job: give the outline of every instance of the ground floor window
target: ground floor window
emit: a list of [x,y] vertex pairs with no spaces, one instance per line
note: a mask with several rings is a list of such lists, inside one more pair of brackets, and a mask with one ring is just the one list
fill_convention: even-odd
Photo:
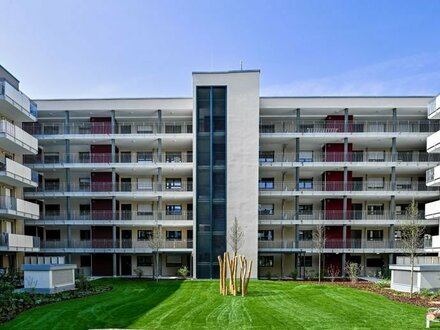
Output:
[[377,268],[383,267],[384,263],[382,259],[380,258],[367,258],[366,261],[366,267],[379,267]]
[[80,267],[91,267],[91,256],[89,255],[81,255],[80,258]]
[[178,255],[167,255],[166,258],[166,266],[169,267],[180,267],[182,264],[182,257]]
[[152,256],[137,256],[137,266],[140,267],[148,267],[152,266]]
[[274,265],[274,257],[272,256],[259,256],[258,259],[258,263],[259,267],[273,267]]

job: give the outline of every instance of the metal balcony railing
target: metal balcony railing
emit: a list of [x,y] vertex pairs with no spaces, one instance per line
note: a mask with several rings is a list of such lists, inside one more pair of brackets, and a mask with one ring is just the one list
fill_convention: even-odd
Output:
[[[368,221],[387,220],[392,220],[403,221],[408,220],[407,214],[393,214],[388,211],[357,211],[349,210],[345,211],[339,210],[341,211],[316,211],[308,213],[304,212],[298,213],[294,211],[274,212],[270,214],[266,211],[259,211],[259,220],[294,220],[315,222],[317,224],[326,223],[322,220],[364,220]],[[425,217],[425,211],[419,211],[417,219],[424,221]]]
[[[151,245],[148,240],[115,239],[117,240],[107,239],[101,239],[81,240],[73,239],[71,240],[65,239],[59,240],[41,240],[41,249],[114,249],[152,249]],[[161,249],[192,249],[193,245],[193,240],[164,240]]]
[[7,158],[3,156],[0,156],[0,172],[4,172],[13,176],[16,178],[19,178],[26,181],[29,180],[33,182],[34,183],[38,183],[38,172],[31,170],[30,171],[30,176],[28,177],[24,176],[21,171],[16,168],[11,168],[11,166],[14,167],[23,167],[22,165],[16,162],[9,159],[7,162]]
[[[404,246],[401,240],[377,240],[355,239],[347,239],[346,241],[342,240],[327,239],[325,242],[324,249],[337,250],[381,250],[390,249],[403,250]],[[317,252],[318,250],[316,243],[312,240],[300,240],[296,242],[293,240],[283,240],[261,241],[261,239],[258,243],[260,249],[305,249]],[[426,244],[422,243],[420,249],[427,247]]]
[[33,137],[29,134],[17,126],[5,120],[0,120],[0,133],[4,134],[10,138],[15,139],[18,143],[26,148],[26,149],[37,152],[38,150],[38,141]]
[[82,153],[61,153],[57,155],[51,153],[50,155],[23,155],[23,162],[26,164],[58,164],[69,163],[88,164],[111,163],[119,163],[144,164],[146,165],[160,163],[192,163],[192,153],[184,152],[165,152],[160,154],[154,153],[139,155],[135,152],[130,154],[124,153],[113,154],[109,153],[94,153],[84,152]]
[[440,191],[438,187],[427,187],[425,182],[408,182],[398,181],[394,184],[388,181],[383,182],[373,181],[360,182],[356,181],[349,182],[335,181],[320,182],[318,181],[301,181],[301,179],[297,188],[295,182],[287,181],[259,181],[259,190],[263,192],[302,191],[323,191],[327,192],[346,191],[350,192],[361,191]]
[[119,183],[105,182],[79,183],[68,183],[64,182],[56,183],[46,183],[36,188],[25,188],[25,192],[48,192],[52,193],[57,192],[156,192],[160,191],[173,192],[183,192],[192,191],[193,186],[191,182],[181,181],[177,182],[169,183],[165,182],[144,184],[145,183]]
[[33,135],[65,135],[108,134],[129,135],[170,134],[192,134],[192,121],[165,121],[160,124],[156,122],[118,122],[114,125],[110,122],[100,122],[76,121],[69,124],[67,124],[60,122],[47,122],[43,123],[39,122],[35,123],[24,123],[23,126],[24,130]]
[[153,220],[163,220],[167,221],[176,220],[193,220],[193,213],[190,211],[172,212],[164,210],[160,211],[144,212],[146,211],[119,211],[113,212],[109,210],[107,211],[92,211],[88,212],[72,211],[69,213],[65,211],[55,212],[46,212],[40,216],[40,220],[99,220],[97,221],[106,220],[131,220],[129,221],[136,220],[144,221]]
[[259,160],[260,164],[268,164],[276,162],[298,162],[304,163],[321,162],[339,162],[362,163],[400,162],[440,162],[440,154],[433,154],[421,151],[403,151],[395,153],[379,151],[360,151],[350,152],[346,154],[342,152],[315,152],[309,157],[301,156],[301,151],[297,161],[296,152],[290,152],[284,153],[279,152],[273,153],[261,151]]
[[430,182],[434,181],[435,169],[433,168],[426,170],[426,184],[430,183]]
[[14,234],[3,232],[5,233],[1,233],[0,238],[0,246],[5,247],[6,247],[17,249],[28,249],[39,248],[40,246],[40,239],[39,237],[24,235]]
[[429,101],[428,108],[428,116],[429,116],[433,113],[438,109],[437,106],[437,98],[434,98],[430,103]]
[[354,120],[346,122],[338,120],[309,120],[305,119],[300,121],[292,120],[280,121],[260,120],[260,134],[285,133],[300,133],[304,134],[319,133],[364,133],[371,134],[396,132],[403,133],[431,133],[439,130],[439,123],[427,120],[398,120],[396,123],[391,120],[378,121],[364,120]]

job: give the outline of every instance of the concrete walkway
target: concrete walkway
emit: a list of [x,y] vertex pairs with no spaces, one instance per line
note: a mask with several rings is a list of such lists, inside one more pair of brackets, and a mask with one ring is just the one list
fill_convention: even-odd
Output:
[[384,279],[374,277],[370,277],[366,276],[364,277],[359,277],[360,280],[362,280],[375,283],[382,281]]

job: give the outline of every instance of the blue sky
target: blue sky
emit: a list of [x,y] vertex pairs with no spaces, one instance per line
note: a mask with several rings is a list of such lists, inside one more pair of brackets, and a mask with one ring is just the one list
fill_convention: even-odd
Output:
[[387,0],[317,1],[312,0],[292,1],[195,1],[71,0],[0,0],[0,63],[21,80],[21,88],[32,98],[191,96],[191,71],[236,70],[243,59],[245,69],[261,69],[261,95],[433,95],[440,92],[440,1],[430,0],[402,1]]

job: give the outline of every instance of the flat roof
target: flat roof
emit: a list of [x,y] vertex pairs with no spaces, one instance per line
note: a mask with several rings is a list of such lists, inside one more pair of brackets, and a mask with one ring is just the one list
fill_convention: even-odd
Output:
[[192,72],[193,76],[195,74],[226,74],[245,73],[258,73],[262,72],[258,69],[255,69],[251,70],[238,70],[220,71],[196,71]]

